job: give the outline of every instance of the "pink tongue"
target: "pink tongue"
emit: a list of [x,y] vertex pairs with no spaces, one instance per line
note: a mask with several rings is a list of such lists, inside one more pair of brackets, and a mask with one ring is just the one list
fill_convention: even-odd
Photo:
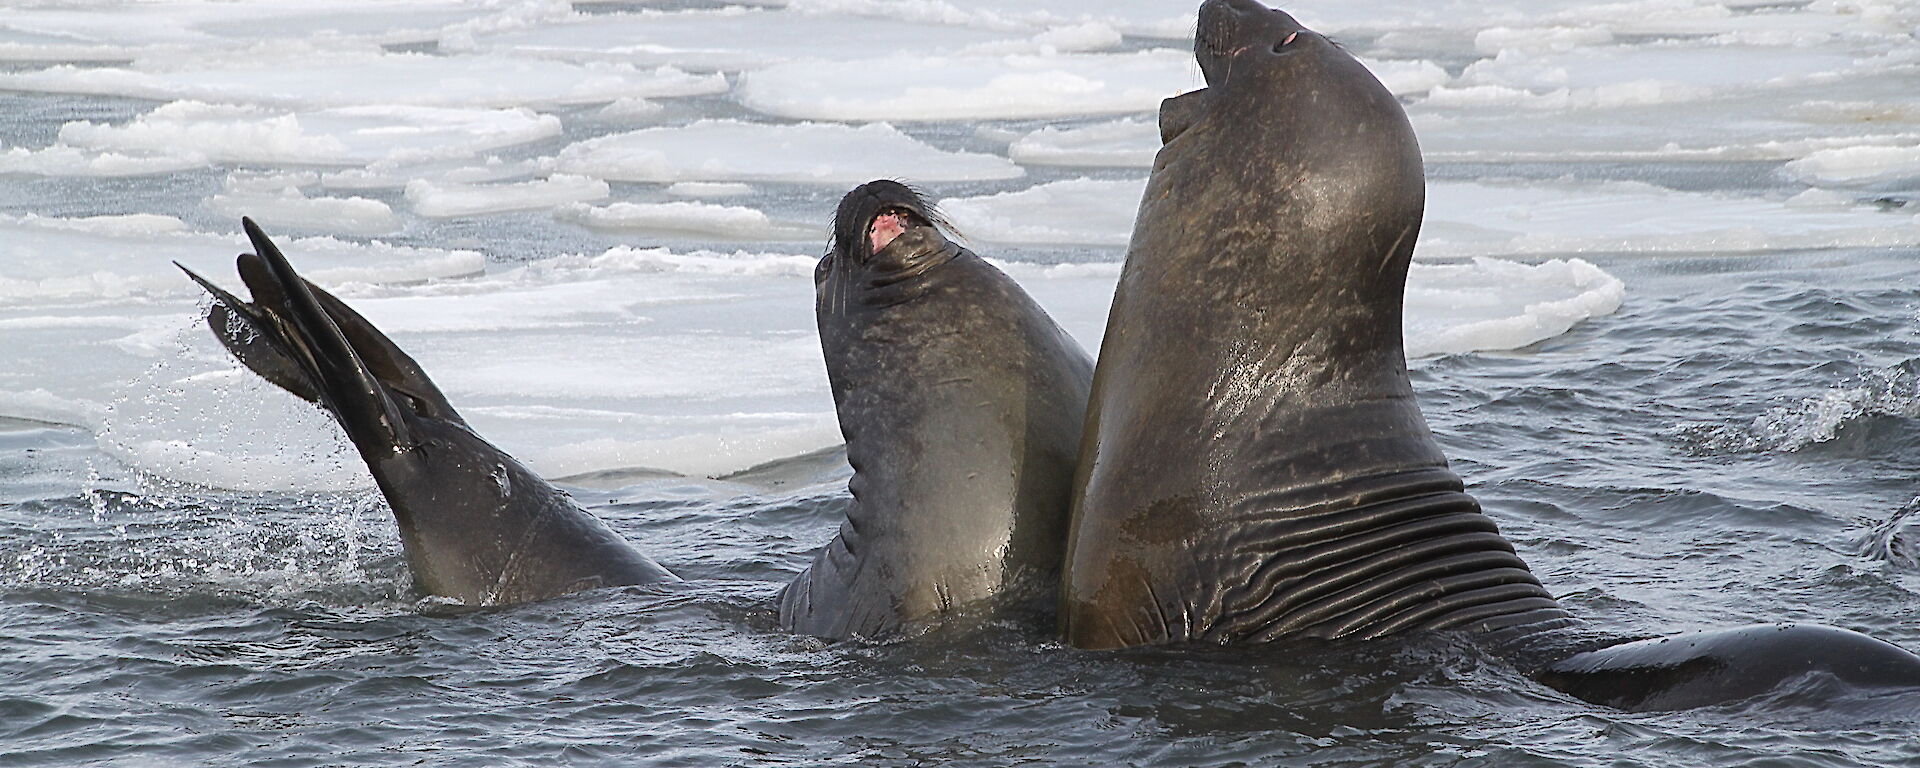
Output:
[[869,235],[873,253],[883,249],[898,236],[904,232],[904,223],[898,214],[883,214],[875,219],[870,229]]

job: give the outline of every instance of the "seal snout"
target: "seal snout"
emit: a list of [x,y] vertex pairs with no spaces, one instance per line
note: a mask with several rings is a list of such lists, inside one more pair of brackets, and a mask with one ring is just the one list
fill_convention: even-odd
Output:
[[1239,61],[1248,52],[1293,53],[1295,44],[1305,40],[1301,33],[1309,31],[1291,16],[1255,0],[1209,0],[1200,8],[1195,34],[1195,55],[1209,85],[1221,85],[1236,68],[1249,65]]

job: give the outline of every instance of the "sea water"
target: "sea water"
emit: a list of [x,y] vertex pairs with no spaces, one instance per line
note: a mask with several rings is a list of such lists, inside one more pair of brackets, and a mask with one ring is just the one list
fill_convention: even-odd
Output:
[[[1456,637],[1350,647],[1089,653],[1062,648],[1038,616],[1015,617],[891,644],[823,643],[776,632],[770,598],[837,529],[848,477],[812,320],[811,275],[839,195],[872,177],[911,181],[1090,350],[1095,350],[1157,139],[1158,100],[1198,86],[1189,2],[864,0],[75,2],[0,7],[0,681],[0,765],[1673,765],[1894,765],[1920,760],[1920,698],[1839,696],[1813,677],[1763,700],[1681,713],[1623,714],[1545,689]],[[1827,622],[1920,649],[1920,504],[1920,5],[1892,0],[1639,0],[1627,2],[1303,0],[1284,9],[1348,47],[1407,105],[1428,160],[1428,213],[1407,288],[1406,338],[1415,387],[1452,464],[1551,590],[1579,615],[1620,632],[1652,634],[1769,621]],[[683,591],[614,590],[479,612],[424,599],[411,587],[389,511],[332,420],[238,367],[202,323],[205,300],[172,261],[234,289],[241,214],[260,221],[302,272],[353,304],[421,362],[478,431],[562,486],[690,584]]]

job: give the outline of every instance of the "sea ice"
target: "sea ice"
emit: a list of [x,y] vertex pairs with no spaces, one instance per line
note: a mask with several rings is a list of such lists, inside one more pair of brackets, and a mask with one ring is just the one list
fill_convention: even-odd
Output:
[[407,183],[404,194],[416,214],[433,218],[459,217],[519,210],[550,209],[566,204],[605,199],[611,193],[606,181],[577,175],[556,174],[544,179],[500,184],[469,184],[438,182],[416,179]]
[[941,200],[937,205],[966,237],[988,242],[1046,244],[1127,245],[1145,180],[1093,180],[1084,178],[1043,184],[1023,190],[984,196]]
[[1190,52],[1156,48],[1132,53],[981,56],[923,53],[847,61],[800,61],[775,65],[742,75],[733,95],[743,105],[766,114],[799,119],[856,121],[1036,118],[1154,110],[1162,99],[1202,86]]
[[[985,56],[913,54],[849,61],[807,60],[772,66],[743,75],[734,95],[742,104],[764,113],[791,118],[833,120],[932,120],[1032,118],[1151,111],[1165,98],[1203,86],[1189,51],[1156,49],[1131,53]],[[1402,95],[1423,92],[1449,81],[1450,75],[1429,61],[1374,60],[1366,64],[1390,91]],[[870,72],[887,72],[887,77],[875,82]]]
[[1838,186],[1869,186],[1885,183],[1909,183],[1920,180],[1920,145],[1903,146],[1860,146],[1820,150],[1785,165],[1785,171],[1792,176],[1811,183]]
[[0,88],[25,91],[124,96],[158,100],[184,100],[261,105],[293,109],[391,105],[476,108],[493,107],[530,107],[615,101],[622,98],[699,95],[726,92],[728,85],[724,76],[692,74],[670,66],[647,69],[621,63],[594,62],[582,64],[491,55],[446,56],[366,50],[310,47],[300,50],[257,51],[136,61],[133,67],[82,68],[66,64],[30,72],[0,72]]
[[[29,214],[22,216],[0,215],[0,307],[54,301],[85,304],[121,302],[128,298],[195,297],[201,290],[186,280],[170,262],[178,262],[211,276],[232,271],[232,255],[245,241],[235,236],[190,231],[177,218],[145,215],[60,219]],[[288,239],[281,244],[290,253],[299,253],[302,272],[322,282],[376,282],[407,281],[476,273],[484,268],[484,257],[474,252],[400,247],[378,243],[355,244],[322,237]]]
[[558,170],[612,180],[654,182],[707,181],[795,182],[826,184],[853,184],[908,173],[917,181],[990,180],[1022,177],[1024,170],[1000,156],[938,150],[881,122],[860,126],[812,123],[780,125],[724,120],[703,120],[684,127],[651,128],[586,140],[565,148],[557,159]]
[[561,134],[560,120],[523,109],[466,109],[407,106],[350,107],[304,111],[177,101],[160,106],[125,123],[111,125],[77,120],[60,127],[60,144],[99,151],[151,153],[160,158],[206,158],[225,163],[356,165],[380,162],[417,162],[471,157],[485,151],[535,141]]
[[856,13],[901,20],[922,25],[955,24],[991,29],[1014,30],[1108,27],[1130,36],[1172,39],[1190,38],[1194,24],[1191,8],[1172,6],[1162,0],[1054,0],[1040,5],[1026,0],[973,0],[964,3],[941,0],[787,0],[788,8],[815,13]]
[[960,54],[983,46],[1004,48],[1017,45],[1038,53],[1041,41],[1012,39],[1005,33],[884,18],[866,18],[735,7],[725,9],[584,16],[565,22],[476,36],[472,41],[449,43],[450,48],[575,61],[615,61],[650,66],[668,64],[695,70],[740,71],[793,60],[918,53],[931,50]]
[[1755,197],[1677,191],[1638,182],[1573,183],[1506,183],[1490,182],[1430,182],[1419,254],[1430,257],[1600,252],[1719,252],[1910,245],[1920,244],[1920,215],[1882,211],[1873,206],[1814,207]]
[[420,162],[377,161],[365,167],[325,173],[320,176],[320,183],[328,189],[352,190],[402,189],[410,182],[420,180],[442,183],[465,184],[481,184],[515,180],[551,173],[552,157],[541,157],[507,162],[496,156],[490,156],[476,165],[463,160]]
[[208,165],[208,157],[192,151],[164,154],[130,153],[90,150],[59,144],[33,150],[17,147],[11,148],[0,154],[0,174],[13,173],[47,176],[96,177],[124,177],[172,173]]
[[728,182],[677,182],[668,186],[665,191],[669,194],[683,197],[698,198],[714,198],[743,196],[753,193],[754,189],[751,185]]
[[746,207],[681,201],[658,203],[618,202],[599,207],[577,204],[562,207],[557,214],[562,218],[595,228],[639,231],[670,235],[710,237],[723,240],[775,240],[788,241],[825,239],[821,227],[771,220],[762,210]]
[[[1435,182],[1429,182],[1425,220],[1417,254],[1429,258],[1608,251],[1627,252],[1691,252],[1920,245],[1920,216],[1863,205],[1817,208],[1760,198],[1677,191],[1639,182]],[[967,236],[986,242],[1126,245],[1146,180],[1077,180],[1047,183],[1021,191],[941,201],[941,206]]]
[[124,59],[143,48],[230,47],[264,39],[317,38],[391,44],[434,40],[443,28],[481,20],[500,11],[497,4],[477,4],[460,0],[305,0],[298,2],[237,2],[218,0],[166,0],[151,2],[105,0],[80,3],[23,3],[0,9],[0,30],[19,35],[32,35],[45,45],[63,41],[120,50],[117,58]]
[[243,216],[251,217],[271,231],[297,231],[363,237],[389,234],[400,229],[399,221],[390,207],[382,202],[360,197],[309,197],[297,187],[289,186],[274,190],[251,189],[230,191],[208,198],[208,208],[235,220]]
[[1429,97],[1433,105],[1511,105],[1542,108],[1607,108],[1623,105],[1700,100],[1733,90],[1765,88],[1831,79],[1856,67],[1857,57],[1841,52],[1783,47],[1649,44],[1640,46],[1587,47],[1564,52],[1532,52],[1512,48],[1468,66],[1456,84],[1437,89]]
[[1575,323],[1616,312],[1624,297],[1624,283],[1582,259],[1554,260],[1535,265],[1478,257],[1469,262],[1449,264],[1415,264],[1410,270],[1406,287],[1404,331],[1406,353],[1410,358],[1478,351],[1514,349],[1566,333]]
[[1050,165],[1129,167],[1149,167],[1160,146],[1159,128],[1155,122],[1136,118],[1125,119],[1071,128],[1048,126],[1026,134],[1010,143],[1008,152],[1011,159],[1024,164]]

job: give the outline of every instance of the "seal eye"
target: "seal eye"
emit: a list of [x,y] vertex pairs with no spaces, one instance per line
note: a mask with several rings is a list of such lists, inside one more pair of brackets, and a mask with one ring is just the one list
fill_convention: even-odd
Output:
[[1276,52],[1280,49],[1293,43],[1299,35],[1301,33],[1297,30],[1287,35],[1274,49]]

